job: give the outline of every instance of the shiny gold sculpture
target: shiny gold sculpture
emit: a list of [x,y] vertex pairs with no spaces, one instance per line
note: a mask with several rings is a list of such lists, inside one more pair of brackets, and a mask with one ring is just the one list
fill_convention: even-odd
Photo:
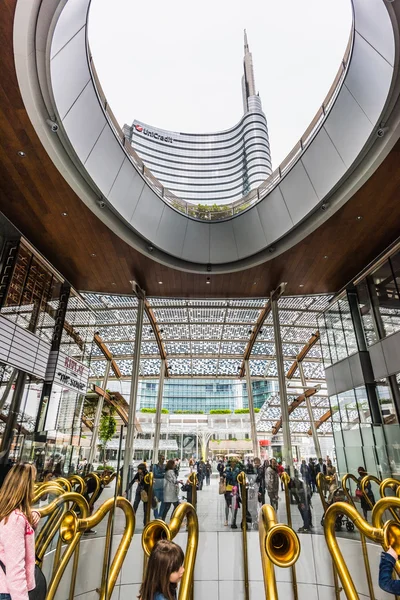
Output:
[[374,482],[378,485],[379,489],[381,484],[382,483],[380,479],[379,479],[373,475],[366,475],[361,479],[360,486],[363,496],[370,509],[372,510],[374,505],[373,504],[370,498],[367,493],[366,488],[366,487],[370,481]]
[[71,490],[76,492],[78,493],[83,494],[84,494],[86,490],[86,485],[84,479],[80,476],[76,474],[74,474],[70,476],[69,475],[68,479],[73,489]]
[[92,478],[95,482],[95,488],[91,495],[89,499],[89,507],[92,509],[101,492],[101,483],[100,478],[96,473],[92,472],[90,472],[84,479],[86,485]]
[[248,556],[247,533],[247,503],[246,480],[246,474],[242,470],[237,477],[237,481],[241,489],[242,511],[242,536],[243,558],[244,578],[244,582],[245,600],[249,600],[249,577]]
[[335,522],[338,515],[344,514],[351,519],[359,531],[366,537],[381,544],[386,549],[391,545],[399,555],[400,551],[400,526],[393,521],[387,521],[382,527],[381,520],[384,512],[390,507],[396,508],[400,507],[400,499],[396,498],[385,498],[380,500],[376,503],[372,512],[372,520],[373,524],[371,525],[363,518],[354,506],[344,502],[337,502],[331,505],[326,511],[324,524],[325,536],[328,547],[337,570],[346,596],[348,600],[359,600],[359,598],[352,579],[336,539]]
[[[99,524],[114,508],[114,498],[110,498],[99,507],[95,513],[89,516],[88,512],[79,518],[73,511],[68,511],[63,518],[60,528],[60,537],[67,546],[67,549],[63,556],[59,566],[50,583],[46,600],[53,600],[63,573],[74,551],[79,549],[78,544],[83,533]],[[106,549],[103,559],[103,569],[99,600],[110,600],[117,579],[132,539],[135,527],[135,514],[129,501],[122,497],[117,497],[116,506],[124,511],[126,521],[123,535],[112,562],[108,576],[106,571],[111,547],[111,525],[109,519],[106,536]],[[72,579],[74,585],[75,582],[78,564],[78,560],[74,559]]]
[[[289,474],[286,471],[281,474],[281,480],[284,485],[285,495],[286,512],[287,518],[287,523],[290,528],[292,528],[291,509],[290,497],[289,486],[291,478]],[[292,581],[294,600],[298,600],[298,595],[297,576],[295,564],[291,565]]]
[[188,478],[189,482],[192,487],[192,501],[191,503],[192,505],[196,510],[197,506],[197,474],[193,471],[189,476]]
[[288,526],[284,524],[278,524],[275,509],[270,505],[267,504],[262,506],[259,518],[259,535],[261,556],[266,600],[278,600],[277,590],[274,565],[281,567],[290,567],[297,561],[300,553],[300,542],[296,533]]
[[175,510],[169,525],[160,520],[154,520],[147,524],[142,535],[142,546],[147,556],[149,556],[155,544],[161,539],[171,540],[176,536],[180,529],[184,518],[187,518],[188,537],[185,555],[184,564],[185,571],[180,586],[178,600],[190,600],[192,596],[194,570],[198,544],[198,539],[199,535],[197,514],[194,508],[190,503],[184,502],[179,505]]
[[146,524],[150,522],[151,518],[151,512],[153,496],[153,484],[154,476],[152,472],[150,472],[145,475],[144,480],[145,484],[149,485],[147,494],[148,496],[148,500],[146,506]]

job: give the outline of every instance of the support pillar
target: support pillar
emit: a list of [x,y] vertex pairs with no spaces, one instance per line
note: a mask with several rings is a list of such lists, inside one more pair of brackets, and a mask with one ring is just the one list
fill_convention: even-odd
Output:
[[17,425],[18,416],[21,406],[26,380],[27,376],[25,372],[19,370],[16,380],[15,387],[10,406],[7,420],[2,437],[0,449],[0,462],[4,464],[7,463],[13,437],[13,432]]
[[248,403],[250,422],[252,443],[253,447],[253,451],[254,457],[260,458],[259,447],[255,420],[254,405],[252,386],[249,364],[249,360],[245,360],[245,364],[246,384],[248,399]]
[[278,375],[279,388],[280,404],[282,421],[283,443],[283,457],[285,464],[289,469],[291,477],[294,477],[293,458],[289,424],[288,404],[285,374],[282,347],[282,343],[280,327],[278,307],[278,300],[274,291],[271,295],[271,308],[273,320],[274,334],[276,355]]
[[[91,470],[96,454],[100,422],[104,403],[104,396],[99,396],[96,411],[92,433],[91,443],[88,460],[89,470]],[[111,364],[111,360],[107,360],[106,368],[104,377],[102,385],[102,388],[105,392],[108,380]]]
[[136,412],[140,359],[143,320],[144,314],[144,293],[140,289],[141,294],[138,297],[138,302],[136,328],[135,334],[134,353],[132,368],[128,422],[125,443],[124,463],[123,470],[122,490],[126,491],[129,467],[133,459]]
[[[318,459],[322,458],[320,444],[313,413],[310,399],[305,393],[305,400],[310,422],[310,426],[312,434],[313,442],[316,454]],[[301,362],[298,362],[298,366],[300,375],[301,382],[304,389],[304,394],[307,388],[306,379],[304,373],[303,367]]]
[[158,390],[156,410],[155,425],[155,429],[153,447],[153,451],[152,460],[154,465],[158,463],[159,445],[160,434],[161,428],[161,415],[163,398],[163,394],[165,371],[165,359],[161,359],[161,363],[159,381]]

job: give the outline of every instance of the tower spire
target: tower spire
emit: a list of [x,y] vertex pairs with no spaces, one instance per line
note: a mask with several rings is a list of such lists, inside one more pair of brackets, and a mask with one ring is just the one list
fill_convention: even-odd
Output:
[[247,34],[246,29],[244,29],[244,59],[243,63],[244,67],[244,74],[242,80],[242,90],[243,96],[244,112],[247,112],[248,108],[248,97],[256,95],[255,82],[253,67],[252,55],[249,49]]

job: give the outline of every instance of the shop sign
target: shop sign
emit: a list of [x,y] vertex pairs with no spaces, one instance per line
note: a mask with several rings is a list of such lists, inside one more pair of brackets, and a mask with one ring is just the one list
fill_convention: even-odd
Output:
[[157,132],[148,129],[138,124],[134,125],[136,131],[148,137],[165,142],[173,144],[173,140],[171,136],[166,136]]
[[46,381],[51,381],[62,386],[81,393],[85,393],[87,388],[89,373],[88,367],[66,355],[62,352],[58,352],[51,352],[48,368],[46,374]]

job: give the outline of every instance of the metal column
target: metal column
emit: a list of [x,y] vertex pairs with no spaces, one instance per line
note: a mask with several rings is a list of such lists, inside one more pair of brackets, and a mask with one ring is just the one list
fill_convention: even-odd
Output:
[[[93,464],[96,454],[99,429],[102,413],[104,401],[104,395],[98,397],[98,400],[92,433],[91,443],[88,460],[89,470]],[[105,392],[108,380],[110,370],[111,366],[111,360],[107,360],[106,368],[104,377],[102,385],[102,388]]]
[[13,433],[17,426],[18,417],[24,392],[27,375],[24,371],[19,371],[16,380],[14,391],[10,405],[8,416],[4,431],[2,437],[0,449],[0,460],[2,464],[7,462],[13,438]]
[[252,386],[251,378],[250,374],[249,361],[246,359],[245,363],[246,385],[248,398],[248,404],[250,421],[253,450],[254,457],[260,457],[259,448],[255,419],[254,406]]
[[163,397],[163,393],[165,372],[165,359],[161,359],[161,363],[159,381],[157,400],[156,411],[155,424],[155,428],[152,459],[153,465],[158,463],[159,444],[161,425],[161,414]]
[[136,328],[135,334],[134,353],[132,368],[130,395],[127,432],[125,442],[125,447],[123,473],[122,490],[126,491],[129,467],[133,459],[133,452],[135,428],[137,398],[139,375],[140,356],[141,348],[142,331],[144,312],[144,294],[137,286],[138,291],[140,290],[140,298],[138,295],[138,302]]
[[276,292],[271,292],[271,306],[273,321],[275,345],[278,375],[279,389],[280,403],[282,423],[283,441],[283,457],[285,464],[289,469],[291,477],[294,477],[293,460],[292,448],[289,424],[288,403],[287,394],[282,347],[278,307],[278,301]]
[[310,422],[310,426],[315,450],[317,457],[317,459],[322,458],[321,450],[313,413],[310,398],[305,394],[307,386],[303,368],[302,363],[298,362],[298,366],[301,380],[303,388],[304,388],[305,400],[308,412]]

